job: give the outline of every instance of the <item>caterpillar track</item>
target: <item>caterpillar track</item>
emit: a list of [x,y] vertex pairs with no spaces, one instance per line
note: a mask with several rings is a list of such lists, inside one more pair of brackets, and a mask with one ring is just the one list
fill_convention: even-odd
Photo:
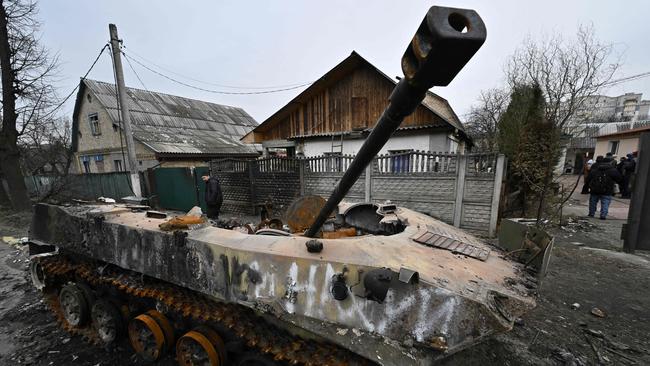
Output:
[[[60,299],[61,290],[66,285],[77,284],[93,292],[97,301],[103,293],[114,291],[120,296],[108,300],[121,304],[121,313],[125,319],[130,319],[129,332],[139,315],[130,308],[144,308],[148,305],[154,305],[150,311],[169,319],[167,326],[174,324],[192,324],[202,332],[182,328],[170,330],[172,334],[187,330],[191,337],[199,339],[196,343],[201,344],[206,337],[201,333],[211,333],[212,328],[227,329],[230,336],[229,345],[240,343],[236,353],[220,345],[212,345],[219,361],[211,362],[208,356],[204,363],[191,361],[200,357],[184,354],[193,351],[191,347],[183,348],[181,343],[177,343],[177,351],[182,348],[183,356],[176,354],[180,365],[230,365],[222,362],[230,358],[235,360],[235,365],[322,365],[326,366],[369,365],[373,363],[335,345],[307,340],[289,334],[265,321],[249,309],[237,305],[218,302],[184,288],[127,272],[113,266],[99,266],[88,261],[71,261],[61,254],[33,258],[34,264],[33,271],[38,271],[44,297],[62,328],[74,335],[80,336],[95,346],[107,345],[98,334],[97,325],[93,322],[83,325],[72,325],[68,320]],[[156,355],[143,354],[131,338],[132,345],[143,358],[154,361],[164,355],[164,345],[160,347]],[[211,347],[209,343],[198,352]],[[179,342],[187,338],[180,337]],[[234,358],[228,353],[235,353]],[[173,340],[174,335],[168,335]]]

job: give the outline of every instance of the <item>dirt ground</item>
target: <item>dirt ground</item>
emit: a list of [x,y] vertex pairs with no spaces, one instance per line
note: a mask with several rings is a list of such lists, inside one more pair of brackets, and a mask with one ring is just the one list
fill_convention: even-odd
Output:
[[[650,300],[650,256],[646,254],[631,255],[621,252],[622,245],[619,239],[622,220],[582,220],[572,220],[568,227],[552,229],[556,242],[549,271],[540,289],[537,308],[520,320],[511,332],[496,336],[445,360],[442,365],[636,365],[650,364],[650,312],[646,309]],[[8,245],[0,240],[0,365],[144,365],[125,344],[109,350],[88,345],[79,337],[71,336],[59,328],[35,289],[31,285],[26,272],[28,262],[26,248],[20,244]],[[20,238],[27,235],[29,217],[10,215],[0,210],[0,237]],[[590,314],[593,308],[601,309],[605,314],[604,319]],[[174,359],[168,358],[161,363],[166,366],[175,364]],[[578,308],[571,308],[574,303],[580,304]]]

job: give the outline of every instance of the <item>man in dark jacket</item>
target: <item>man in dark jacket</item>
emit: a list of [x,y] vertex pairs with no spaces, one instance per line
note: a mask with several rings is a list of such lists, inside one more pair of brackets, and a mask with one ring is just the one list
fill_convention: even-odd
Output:
[[215,177],[211,177],[208,175],[203,175],[202,180],[206,183],[205,194],[205,198],[207,209],[207,217],[213,220],[217,220],[219,215],[220,209],[222,205],[223,201],[223,197],[220,185],[218,179]]
[[621,184],[623,181],[623,177],[612,163],[611,159],[605,158],[602,163],[593,165],[588,176],[588,182],[590,191],[589,212],[589,217],[594,217],[597,208],[598,200],[601,204],[600,217],[601,221],[606,219],[608,212],[608,208],[612,198],[615,183]]
[[627,154],[627,158],[622,166],[621,173],[623,177],[623,183],[624,191],[622,191],[622,198],[631,198],[631,187],[632,177],[635,173],[636,167],[636,162],[634,159],[633,154]]

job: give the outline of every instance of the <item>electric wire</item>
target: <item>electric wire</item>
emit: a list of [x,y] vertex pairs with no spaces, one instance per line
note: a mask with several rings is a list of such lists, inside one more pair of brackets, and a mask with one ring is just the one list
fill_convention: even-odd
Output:
[[137,58],[144,62],[175,75],[183,78],[203,84],[226,88],[247,90],[246,89],[252,90],[257,89],[275,89],[284,88],[308,84],[310,84],[305,82],[271,86],[237,86],[217,83],[209,82],[198,79],[185,75],[181,74],[170,69],[162,66],[146,58],[135,52],[131,49],[123,45],[122,48],[127,49],[131,57]]
[[149,71],[169,80],[175,83],[197,90],[205,92],[217,94],[234,95],[248,95],[267,94],[286,91],[297,89],[313,84],[313,82],[306,83],[291,87],[269,90],[249,92],[235,92],[223,91],[208,89],[196,86],[176,79],[169,76],[158,71],[153,69],[134,58],[132,58],[128,55],[126,53],[122,52],[125,58],[130,59],[134,62],[138,64]]
[[[44,119],[48,117],[54,113],[64,105],[76,91],[79,88],[80,84],[79,82],[73,89],[60,103],[51,110],[41,117],[40,118]],[[106,49],[107,49],[109,45],[107,42],[102,48],[90,67],[81,79],[81,81],[85,80],[96,64]]]
[[646,72],[635,75],[630,76],[621,78],[604,83],[603,86],[611,86],[616,85],[627,82],[637,80],[650,76],[650,71]]
[[155,100],[156,98],[154,93],[153,93],[147,88],[142,79],[136,71],[132,64],[128,58],[125,58],[129,67],[135,76],[138,80],[145,91]]

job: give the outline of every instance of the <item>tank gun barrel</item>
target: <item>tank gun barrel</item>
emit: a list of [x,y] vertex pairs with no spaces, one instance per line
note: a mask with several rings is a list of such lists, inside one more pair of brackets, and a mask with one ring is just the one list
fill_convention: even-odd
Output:
[[369,135],[306,234],[309,238],[316,236],[323,224],[358,179],[364,170],[407,116],[413,113],[431,87],[448,85],[458,73],[480,48],[486,39],[486,28],[480,16],[473,10],[434,6],[430,8],[403,56],[401,61],[401,65],[404,76],[398,83],[389,97],[389,104],[380,117]]

